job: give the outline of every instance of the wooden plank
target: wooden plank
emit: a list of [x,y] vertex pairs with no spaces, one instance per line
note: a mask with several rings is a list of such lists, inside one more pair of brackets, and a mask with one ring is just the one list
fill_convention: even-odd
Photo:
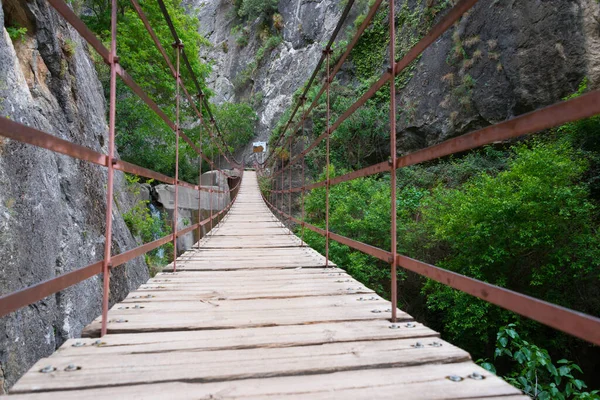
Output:
[[[58,353],[62,357],[83,357],[107,354],[130,354],[187,351],[229,350],[268,347],[287,347],[361,341],[440,337],[438,333],[419,323],[392,324],[383,320],[332,323],[286,326],[219,330],[218,334],[211,330],[194,331],[160,332],[131,334],[111,334],[103,337],[101,346],[94,345],[97,339],[69,339],[51,358],[50,362]],[[390,329],[393,324],[399,328]]]
[[[112,333],[215,329],[293,325],[335,322],[340,321],[379,320],[389,318],[389,302],[381,300],[369,301],[357,301],[365,295],[346,295],[344,296],[320,296],[285,298],[238,300],[220,300],[192,303],[185,301],[157,302],[143,303],[144,309],[119,309],[122,304],[114,306],[109,312],[108,331]],[[83,330],[82,337],[98,337],[101,319],[97,318]],[[401,321],[412,321],[411,316],[399,310],[397,318]]]
[[[36,394],[36,399],[54,399],[59,398],[63,400],[87,398],[102,399],[127,398],[164,399],[166,394],[171,399],[300,399],[391,399],[439,400],[452,399],[481,399],[524,400],[530,399],[497,377],[469,362],[452,364],[430,365],[339,372],[306,376],[291,376],[216,382],[210,383],[186,381],[182,379],[164,383],[155,383],[143,385],[106,387],[84,390],[74,390],[40,393]],[[451,374],[466,378],[460,382],[452,382],[445,378]],[[466,377],[474,372],[480,373],[486,379],[474,380]],[[29,397],[19,394],[10,397],[20,399]]]
[[[43,400],[59,398],[65,400],[86,398],[103,399],[128,398],[164,399],[167,392],[169,399],[179,400],[196,399],[292,399],[298,398],[319,400],[324,399],[405,399],[424,400],[469,399],[525,400],[529,399],[497,377],[468,362],[462,363],[351,371],[305,376],[291,376],[218,382],[210,383],[177,381],[133,386],[105,387],[85,390],[75,390],[39,393],[34,398]],[[475,380],[467,378],[460,382],[452,382],[445,378],[451,374],[466,377],[476,371],[486,377],[482,380]],[[10,397],[20,399],[29,398],[28,395],[17,394]]]
[[[386,341],[346,342],[294,347],[224,350],[193,352],[134,354],[99,354],[93,357],[63,357],[58,352],[51,360],[57,371],[46,374],[26,374],[11,390],[16,393],[23,392],[121,385],[189,380],[207,382],[295,375],[319,374],[359,369],[386,368],[467,361],[471,358],[465,351],[435,338],[420,339],[424,347],[415,347],[416,339],[402,339]],[[32,367],[32,371],[38,371],[48,365],[48,358],[39,361]],[[80,369],[76,371],[65,371],[66,366],[75,363]],[[431,346],[434,342],[441,343],[440,347]]]

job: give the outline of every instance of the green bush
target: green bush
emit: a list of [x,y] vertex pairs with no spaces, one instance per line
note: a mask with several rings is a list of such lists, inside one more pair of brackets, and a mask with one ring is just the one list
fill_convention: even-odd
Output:
[[[596,400],[600,399],[599,390],[588,392],[581,391],[588,387],[583,380],[573,377],[577,373],[584,373],[578,365],[565,359],[553,363],[548,351],[525,340],[517,333],[515,324],[508,325],[501,327],[497,335],[494,359],[508,359],[510,365],[504,379],[521,390],[527,395],[535,399],[544,400],[554,399],[558,400],[573,399],[585,399]],[[478,362],[486,369],[493,373],[497,373],[495,365],[480,359]]]
[[227,102],[220,105],[215,108],[215,118],[220,121],[220,127],[223,132],[225,141],[235,151],[246,145],[254,136],[254,125],[258,118],[252,107],[245,103],[229,103]]
[[24,40],[28,31],[27,28],[18,26],[16,27],[7,26],[6,29],[8,33],[10,38],[14,41],[19,40]]
[[278,0],[242,0],[238,10],[238,15],[249,20],[253,20],[259,17],[266,17],[271,15],[277,11]]
[[[149,201],[140,201],[129,211],[123,214],[123,218],[132,235],[141,239],[143,243],[148,243],[172,233],[172,226],[167,223],[167,215],[164,213],[157,217],[152,215],[148,206]],[[145,254],[145,258],[151,274],[153,276],[163,268],[173,257],[173,244],[170,242]]]
[[[174,176],[175,168],[175,134],[156,113],[146,106],[122,81],[118,79],[117,88],[117,112],[116,143],[121,157],[125,160],[170,176]],[[152,40],[138,15],[129,3],[123,2],[120,6],[118,22],[118,46],[121,64],[138,84],[158,105],[172,121],[175,121],[175,79]],[[211,44],[198,33],[198,20],[186,14],[180,0],[166,0],[165,4],[184,47],[192,68],[205,94],[212,94],[205,86],[205,80],[210,72],[210,65],[201,62],[198,56],[200,46]],[[87,5],[92,12],[81,17],[87,24],[103,41],[110,41],[110,3],[103,0],[92,0]],[[165,26],[163,15],[157,2],[142,2],[141,6],[156,34],[174,64],[175,54],[170,45],[173,41],[171,33]],[[180,179],[194,183],[198,175],[198,157],[186,143],[180,143]],[[95,58],[97,69],[105,90],[105,95],[108,99],[109,77],[107,68],[103,60]],[[187,68],[182,64],[182,79],[191,94],[196,91]],[[181,100],[181,118],[197,118],[187,101]],[[195,142],[199,141],[200,127],[184,131]]]

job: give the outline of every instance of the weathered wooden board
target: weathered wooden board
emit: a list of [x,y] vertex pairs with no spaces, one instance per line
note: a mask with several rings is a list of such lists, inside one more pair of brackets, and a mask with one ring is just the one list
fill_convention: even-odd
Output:
[[[390,323],[391,304],[332,264],[325,268],[325,258],[288,231],[270,212],[261,199],[253,173],[246,172],[237,202],[222,221],[192,249],[179,256],[177,272],[160,273],[110,309],[107,334],[101,339],[71,339],[51,356],[38,362],[11,390],[18,397],[76,399],[82,398],[217,399],[462,399],[526,399],[519,391],[474,364],[466,352],[440,339],[438,333],[412,320],[411,316],[398,310],[399,323]],[[93,338],[99,334],[101,320],[97,318],[83,332]],[[451,374],[463,378],[459,383],[447,379]],[[56,369],[49,373],[40,372],[46,365]],[[474,371],[485,379],[469,378]]]
[[[108,387],[103,385],[95,389],[58,391],[38,393],[35,398],[42,399],[58,399],[64,400],[85,398],[104,399],[126,398],[149,399],[225,399],[362,399],[366,400],[381,399],[404,399],[425,400],[470,399],[526,400],[530,397],[520,395],[519,391],[498,378],[470,362],[449,364],[434,364],[396,368],[387,368],[347,371],[324,374],[286,376],[216,382],[188,381],[177,379],[170,382]],[[477,381],[467,377],[475,371],[486,378]],[[459,382],[452,382],[446,378],[450,375],[460,376],[463,380]],[[15,399],[28,398],[27,395],[15,395]]]
[[440,337],[438,333],[419,323],[392,324],[383,320],[301,325],[219,330],[218,334],[211,330],[142,333],[134,334],[114,334],[103,337],[101,346],[95,345],[97,339],[71,339],[54,354],[51,359],[59,354],[63,357],[74,357],[95,356],[99,354],[128,354],[182,351],[197,351],[273,347],[287,347],[325,344],[323,343],[422,338]]
[[[122,304],[113,307],[109,313],[108,331],[112,333],[213,329],[309,324],[342,321],[357,321],[390,318],[389,302],[379,300],[371,301],[357,301],[365,295],[345,295],[343,296],[321,296],[263,299],[237,300],[216,300],[192,302],[184,301],[158,302],[139,304],[145,308],[118,309]],[[84,329],[83,336],[94,337],[99,336],[100,324],[100,317]],[[411,316],[399,310],[398,317],[400,321],[412,320]]]
[[[56,354],[51,363],[57,370],[43,376],[28,373],[14,388],[12,392],[92,387],[106,385],[122,385],[163,382],[178,380],[193,380],[206,382],[292,375],[330,373],[345,370],[422,365],[429,363],[443,363],[462,362],[470,359],[468,353],[437,338],[421,339],[423,347],[416,347],[416,339],[400,339],[388,341],[359,341],[288,347],[217,350],[198,352],[185,351],[172,353],[110,354],[98,354],[93,357],[77,358]],[[34,371],[45,367],[50,360],[42,359],[33,366]],[[81,369],[77,371],[65,371],[66,366],[74,363]],[[442,344],[435,348],[434,343]]]

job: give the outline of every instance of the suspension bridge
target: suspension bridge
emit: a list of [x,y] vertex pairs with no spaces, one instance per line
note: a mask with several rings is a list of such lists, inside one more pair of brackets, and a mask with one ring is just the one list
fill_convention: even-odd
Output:
[[108,334],[100,338],[101,318],[94,321],[82,333],[86,338],[69,340],[51,357],[39,361],[12,389],[12,394],[37,395],[41,398],[175,398],[179,399],[262,398],[396,398],[400,393],[407,398],[445,399],[450,398],[526,398],[516,389],[472,362],[467,352],[440,339],[438,333],[413,320],[411,316],[399,310],[397,323],[389,322],[391,304],[335,266],[325,267],[325,258],[305,244],[278,221],[262,200],[254,172],[246,171],[236,200],[225,218],[195,248],[178,257],[177,272],[161,272],[108,311]]
[[[396,150],[395,77],[478,2],[474,0],[459,0],[407,54],[397,61],[394,46],[390,46],[390,68],[344,113],[331,122],[330,85],[383,2],[375,1],[345,50],[333,60],[332,47],[354,2],[348,0],[340,19],[288,121],[272,148],[279,148],[254,170],[246,170],[231,156],[162,0],[157,0],[173,38],[173,56],[169,56],[136,0],[130,0],[172,74],[177,86],[174,122],[135,82],[120,64],[116,44],[117,0],[112,0],[110,49],[105,47],[63,0],[47,0],[111,67],[107,155],[6,118],[0,118],[0,135],[104,167],[108,170],[105,251],[103,260],[0,297],[1,317],[99,274],[103,281],[102,314],[84,329],[81,338],[67,340],[54,354],[37,362],[11,389],[11,397],[62,398],[173,398],[177,399],[274,398],[383,398],[440,399],[480,398],[527,399],[520,391],[474,363],[467,352],[441,339],[440,335],[397,308],[396,268],[409,270],[597,345],[600,344],[600,319],[462,275],[398,254],[396,247],[396,169],[543,130],[600,113],[600,91],[595,91],[449,140],[432,147],[399,157]],[[116,80],[120,79],[172,129],[176,139],[175,165],[179,166],[179,140],[192,148],[212,168],[230,176],[229,205],[203,220],[199,202],[198,221],[183,229],[177,230],[178,186],[197,190],[199,198],[217,191],[213,188],[187,182],[180,180],[176,166],[174,178],[115,158]],[[329,166],[330,134],[386,84],[390,91],[390,160],[308,185],[304,175],[304,157],[324,141]],[[112,254],[113,176],[117,170],[175,185],[173,233],[120,254]],[[355,178],[390,173],[391,197],[391,250],[383,249],[342,236],[329,230],[329,187]],[[133,259],[172,241],[176,257],[166,269],[110,308],[110,271]],[[329,242],[333,240],[391,264],[391,302],[374,293],[329,260]],[[236,171],[224,171],[202,152],[202,136],[196,143],[182,132],[180,110],[184,101],[222,156]],[[297,155],[292,153],[294,140],[304,133],[305,122],[325,94],[326,129]],[[320,228],[304,221],[304,192],[318,188],[326,189],[325,226]],[[325,237],[325,255],[321,255],[296,236],[281,222],[290,221]],[[177,255],[177,237],[194,231],[209,230],[192,249]],[[181,65],[188,68],[197,94],[191,95],[181,79]],[[300,164],[302,171],[301,186],[292,187],[291,167]],[[259,189],[258,176],[268,177],[272,185],[265,198]],[[312,104],[307,105],[307,92],[318,80],[322,86]],[[301,216],[292,212],[293,193],[301,195]],[[390,43],[395,36],[395,13],[389,13]],[[289,148],[287,161],[279,154]],[[289,175],[287,188],[283,183],[286,171]]]

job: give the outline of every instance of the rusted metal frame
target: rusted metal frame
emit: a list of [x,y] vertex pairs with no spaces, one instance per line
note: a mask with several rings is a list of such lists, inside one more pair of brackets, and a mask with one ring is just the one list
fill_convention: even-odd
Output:
[[474,6],[478,0],[460,0],[456,5],[452,7],[446,15],[430,30],[428,34],[415,44],[403,58],[394,65],[394,69],[396,74],[400,72],[405,68],[413,61],[428,47],[451,27],[456,22],[460,19],[462,15]]
[[[349,0],[345,7],[331,36],[324,50],[330,50],[350,11],[354,3],[354,0]],[[325,54],[323,53],[312,74],[300,98],[305,98],[324,61],[325,61]],[[298,102],[295,107],[284,129],[277,140],[275,146],[276,147],[278,146],[280,141],[284,136],[287,130],[300,106],[300,102]],[[264,164],[269,161],[273,153],[270,153],[269,157],[265,160]],[[322,93],[323,88],[315,101],[316,102]]]
[[0,117],[0,135],[20,142],[29,144],[78,159],[86,161],[103,166],[107,166],[107,156],[86,147],[72,143],[66,140],[58,138],[50,134],[3,117]]
[[[335,77],[358,41],[368,26],[377,12],[383,0],[377,0],[370,8],[367,15],[343,53],[336,63],[332,72],[331,76]],[[307,110],[302,115],[302,119],[306,118],[318,103],[319,99],[325,91],[326,87],[324,84]],[[288,142],[292,140],[293,134],[288,138]],[[290,121],[291,121],[294,115],[290,116]],[[309,86],[304,95],[308,92]],[[301,121],[296,126],[297,129]],[[281,134],[285,133],[285,131]]]
[[[202,234],[201,227],[202,227],[201,222],[202,215],[201,208],[202,179],[202,158],[201,155],[198,159],[198,219],[198,232],[197,237],[199,242]],[[198,113],[198,117],[200,118],[200,123],[201,123],[199,135],[199,148],[202,155],[202,138],[203,126],[202,128],[203,122],[203,117],[201,113]],[[204,95],[203,94],[199,94],[201,100]]]
[[[403,58],[394,65],[393,72],[398,74],[420,55],[424,50],[440,36],[467,11],[474,6],[477,0],[461,0],[443,17],[441,21],[436,24],[425,37],[418,42]],[[343,114],[338,118],[331,128],[331,132],[335,131],[342,123],[377,92],[391,78],[391,71],[383,74],[378,81],[374,83],[364,95],[358,100]],[[293,165],[299,158],[307,155],[302,153],[288,165]],[[315,140],[316,144],[313,142],[315,146],[326,136],[324,134]]]
[[105,235],[104,256],[102,265],[103,281],[101,336],[105,335],[107,331],[108,311],[110,291],[110,269],[112,268],[111,259],[112,235],[112,211],[114,184],[114,164],[113,166],[115,143],[116,109],[116,96],[117,64],[118,60],[117,55],[117,0],[111,0],[111,44],[109,56],[110,76],[109,115],[108,150],[107,179],[105,227]]
[[[177,74],[176,70],[159,40],[149,22],[145,14],[136,0],[130,0],[135,10],[155,44],[156,48],[158,49],[170,70],[174,78]],[[184,85],[182,80],[178,80],[178,84],[184,92],[187,98],[189,103],[199,117],[202,124],[203,122],[202,115],[195,105],[195,104]],[[194,146],[192,142],[187,137],[182,134],[182,136],[192,147],[199,155],[200,150]],[[215,142],[223,155],[227,158],[216,141]],[[200,91],[201,101],[204,95]]]
[[[72,143],[63,139],[58,138],[45,132],[24,125],[6,118],[0,117],[0,135],[23,143],[29,144],[78,159],[90,162],[94,164],[106,167],[108,166],[108,156],[83,146]],[[174,178],[131,163],[113,158],[112,164],[114,169],[171,184],[174,184]],[[194,188],[197,186],[180,180],[179,185]]]
[[397,255],[397,265],[405,269],[426,277],[463,292],[474,296],[492,304],[499,306],[551,327],[587,341],[596,345],[600,345],[600,319],[592,316],[556,305],[516,292],[428,264],[402,255]]
[[174,184],[175,182],[174,178],[168,176],[140,166],[121,160],[116,160],[114,166],[115,169],[128,173],[156,180],[162,182],[170,184]]
[[57,12],[81,35],[97,52],[107,64],[110,64],[110,51],[105,47],[101,41],[70,8],[63,0],[47,0]]
[[[367,244],[359,241],[357,241],[341,235],[329,232],[330,239],[374,257],[388,263],[393,263],[392,253],[388,251]],[[311,230],[323,236],[327,237],[327,231],[314,225],[298,219],[278,209],[266,200],[263,195],[263,199],[267,204],[268,206],[280,213],[285,217],[290,219],[298,224]]]
[[194,230],[199,227],[199,223],[192,225],[177,232],[176,232],[175,236],[178,237],[182,236],[193,231]]
[[[163,0],[157,0],[158,3],[164,18],[170,30],[174,40],[177,43],[182,43],[177,33],[171,18],[165,5]],[[190,75],[191,79],[195,86],[198,94],[202,95],[203,93],[202,89],[192,68],[188,58],[184,50],[182,50],[181,55]],[[203,96],[202,100],[211,120],[215,120],[210,109],[209,105],[205,96]],[[216,131],[225,145],[224,140],[221,135],[218,127],[215,122]],[[236,162],[238,165],[240,164]]]
[[127,262],[146,253],[172,241],[173,234],[169,234],[161,238],[145,244],[120,254],[113,256],[112,260],[114,268]]
[[[302,176],[301,205],[301,219],[303,223],[305,219],[305,195],[304,191],[305,179],[305,161],[303,158],[302,163]],[[302,119],[301,134],[303,146],[305,144],[304,135],[305,121],[305,117],[303,112]],[[304,234],[305,228],[302,224],[301,235],[301,246],[304,246],[305,242],[304,241]],[[303,107],[305,106],[306,98],[305,96],[302,100]]]
[[34,303],[69,287],[101,273],[103,269],[103,261],[99,261],[84,267],[83,267],[25,288],[0,297],[0,317],[4,316],[23,307]]
[[[387,83],[391,76],[390,72],[385,72],[381,78],[377,81],[353,104],[331,125],[329,134],[334,132],[340,125],[360,107],[366,103],[371,97]],[[302,152],[289,163],[288,166],[295,164],[300,159],[310,152],[313,149],[324,139],[329,135],[327,130],[313,141],[309,147]]]
[[[159,240],[118,255],[107,262],[107,258],[98,262],[0,298],[0,313],[4,315],[17,309],[42,299],[48,296],[100,273],[104,272],[104,292],[103,309],[108,309],[104,305],[108,302],[109,274],[106,267],[119,265],[134,257],[125,260],[120,256],[135,254],[141,255],[164,243]],[[174,180],[166,176],[124,161],[114,159],[114,153],[107,156],[82,146],[77,145],[51,135],[4,118],[0,118],[0,134],[6,137],[100,165],[124,171],[154,178],[169,182]],[[111,96],[116,101],[116,75],[120,75],[131,88],[143,92],[117,63],[116,50],[116,13],[115,0],[113,2],[111,21],[112,38],[110,53],[76,15],[61,0],[48,0],[54,7],[98,52],[111,66]],[[114,152],[114,123],[110,124],[111,114],[114,122],[116,114],[113,100],[113,111],[109,110],[109,154],[111,146]],[[107,236],[111,236],[109,225],[112,219],[108,209],[112,207],[112,195],[107,193]],[[172,238],[171,234],[162,239],[166,243]],[[111,139],[110,135],[111,125],[113,130],[112,139],[113,146],[110,145]],[[112,184],[108,183],[107,192],[112,191]],[[105,240],[107,246],[110,254],[110,240]],[[103,323],[106,324],[106,312],[103,312]],[[167,125],[173,124],[166,119]]]
[[433,146],[412,153],[397,159],[396,166],[398,168],[415,164],[479,147],[487,144],[541,131],[570,122],[600,114],[600,90],[595,90],[579,97],[552,105],[479,130],[454,138]]
[[[293,169],[289,168],[289,186],[290,190],[289,195],[289,214],[292,215],[292,195],[291,191],[292,183],[292,170]],[[290,142],[289,148],[289,152],[288,161],[291,160],[292,152],[292,143]],[[291,223],[290,222],[288,229],[290,235],[291,233]]]
[[391,206],[391,222],[390,226],[391,246],[391,251],[392,259],[390,263],[391,277],[391,322],[397,322],[397,309],[398,297],[396,260],[397,250],[397,204],[396,171],[395,164],[397,156],[396,139],[396,103],[395,78],[396,74],[394,65],[396,56],[395,45],[396,32],[395,25],[395,0],[389,0],[389,26],[390,42],[389,55],[390,71],[391,75],[390,80],[390,108],[389,112],[390,118],[390,158],[389,162],[390,174]]
[[[175,96],[176,108],[176,116],[175,135],[176,139],[175,144],[175,180],[176,184],[175,187],[173,217],[173,236],[172,238],[174,250],[173,268],[173,272],[176,272],[177,254],[177,236],[178,214],[178,186],[179,178],[178,180],[179,172],[179,139],[181,134],[180,123],[180,85],[181,81],[180,68],[180,57],[183,44],[179,41],[177,41],[172,45],[176,53],[176,92]],[[189,144],[194,147],[193,142],[189,141]],[[189,140],[185,134],[184,136]]]
[[145,14],[141,8],[137,0],[130,0],[132,4],[134,9],[143,23],[145,27],[155,44],[155,45],[163,57],[167,65],[171,71],[173,77],[176,77],[176,70],[159,40],[149,22]]
[[172,129],[174,129],[175,125],[156,103],[146,94],[143,90],[120,65],[117,65],[117,73],[121,78],[126,85],[129,86],[132,91],[143,101]]
[[330,49],[326,49],[326,74],[327,78],[326,85],[326,159],[326,229],[325,257],[326,259],[325,265],[326,269],[329,265],[329,241],[330,235],[329,224],[330,202],[330,139],[332,130],[330,127],[330,86],[331,82],[330,67],[330,59],[332,51]]
[[[280,197],[281,209],[283,209],[284,199],[283,191],[284,181],[284,176],[282,173],[281,178],[281,186],[280,186],[282,190],[280,193],[281,194]],[[280,154],[281,162],[281,170],[283,170],[284,164],[283,157],[283,153],[282,153]],[[283,152],[283,148],[282,151]]]

